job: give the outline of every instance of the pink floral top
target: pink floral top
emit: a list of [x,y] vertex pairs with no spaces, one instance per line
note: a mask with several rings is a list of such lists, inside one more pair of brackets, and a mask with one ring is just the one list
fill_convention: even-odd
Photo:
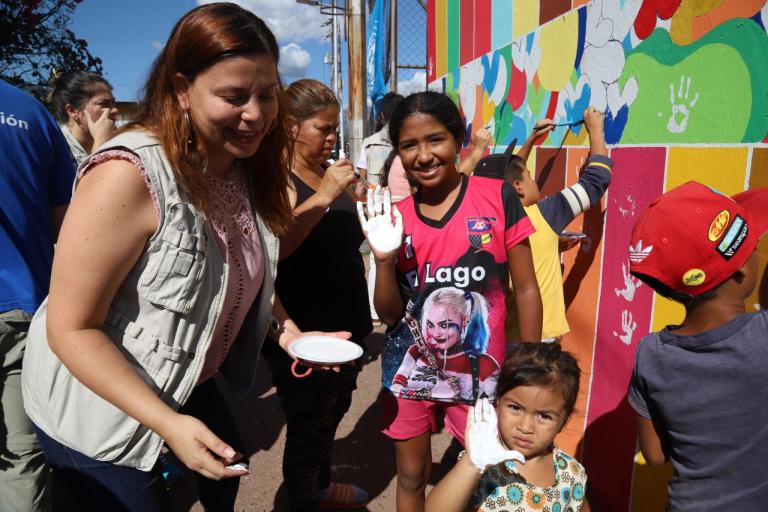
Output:
[[[265,264],[258,230],[249,199],[245,170],[242,165],[236,165],[227,177],[222,177],[206,174],[210,187],[212,202],[211,224],[216,234],[216,243],[229,269],[227,287],[221,313],[216,324],[212,341],[208,349],[198,384],[203,382],[215,374],[225,359],[263,282],[265,271]],[[138,156],[127,150],[114,149],[97,154],[80,172],[78,179],[95,166],[105,161],[114,159],[127,160],[137,167],[148,188],[155,206],[159,210],[159,203],[143,163]]]

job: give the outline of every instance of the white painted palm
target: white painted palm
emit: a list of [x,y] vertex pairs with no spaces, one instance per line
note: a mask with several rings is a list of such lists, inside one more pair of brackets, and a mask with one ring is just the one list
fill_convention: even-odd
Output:
[[365,209],[362,203],[357,202],[357,210],[362,229],[376,258],[382,259],[392,255],[396,252],[402,243],[403,231],[403,224],[402,217],[397,208],[392,208],[390,191],[377,185],[374,189],[369,188],[367,192],[367,201]]
[[515,460],[525,464],[525,457],[519,452],[515,450],[509,450],[500,439],[498,428],[498,419],[494,408],[487,398],[480,398],[468,414],[466,439],[467,445],[467,452],[473,465],[481,471],[485,470],[487,466],[495,465],[508,460]]

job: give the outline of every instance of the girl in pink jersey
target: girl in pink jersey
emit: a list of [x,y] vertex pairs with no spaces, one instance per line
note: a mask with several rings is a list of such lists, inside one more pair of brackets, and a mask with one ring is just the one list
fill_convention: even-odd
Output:
[[[542,306],[527,238],[534,230],[511,186],[495,179],[465,176],[457,172],[456,160],[466,130],[456,105],[446,96],[432,91],[410,95],[397,106],[390,120],[390,137],[409,178],[418,185],[415,194],[397,204],[392,217],[388,192],[369,191],[367,219],[359,205],[361,222],[374,254],[377,269],[374,302],[379,318],[389,326],[382,354],[382,431],[395,441],[398,467],[397,511],[421,511],[424,507],[424,492],[431,466],[431,433],[436,430],[436,414],[444,414],[446,427],[462,444],[468,405],[484,394],[493,400],[498,369],[496,362],[504,361],[506,342],[504,332],[508,278],[512,277],[521,324],[521,339],[527,342],[541,339]],[[464,308],[451,307],[446,299],[457,294]]]

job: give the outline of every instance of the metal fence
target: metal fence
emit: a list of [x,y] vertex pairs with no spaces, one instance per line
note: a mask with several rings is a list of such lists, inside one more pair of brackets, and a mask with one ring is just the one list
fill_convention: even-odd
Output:
[[421,90],[425,90],[427,81],[426,73],[427,55],[426,45],[427,37],[427,10],[426,1],[420,0],[391,0],[396,3],[395,22],[397,29],[397,37],[395,41],[396,53],[396,75],[391,83],[397,85],[393,89],[402,94],[407,94]]

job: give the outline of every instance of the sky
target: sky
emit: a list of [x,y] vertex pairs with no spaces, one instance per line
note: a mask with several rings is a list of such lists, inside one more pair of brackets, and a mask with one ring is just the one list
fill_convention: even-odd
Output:
[[[151,65],[166,41],[174,25],[183,14],[208,1],[202,0],[134,0],[130,2],[114,0],[85,0],[76,7],[70,27],[78,38],[86,39],[91,54],[102,59],[105,78],[112,84],[115,97],[118,101],[135,101]],[[285,84],[301,78],[314,78],[331,85],[331,67],[323,63],[324,55],[331,53],[330,40],[327,36],[329,28],[322,25],[327,17],[321,14],[318,7],[298,4],[293,0],[236,0],[238,4],[260,16],[275,33],[281,51],[280,70]],[[399,74],[400,82],[407,92],[425,82],[424,76],[405,71]],[[346,75],[346,47],[342,40],[343,75]]]

